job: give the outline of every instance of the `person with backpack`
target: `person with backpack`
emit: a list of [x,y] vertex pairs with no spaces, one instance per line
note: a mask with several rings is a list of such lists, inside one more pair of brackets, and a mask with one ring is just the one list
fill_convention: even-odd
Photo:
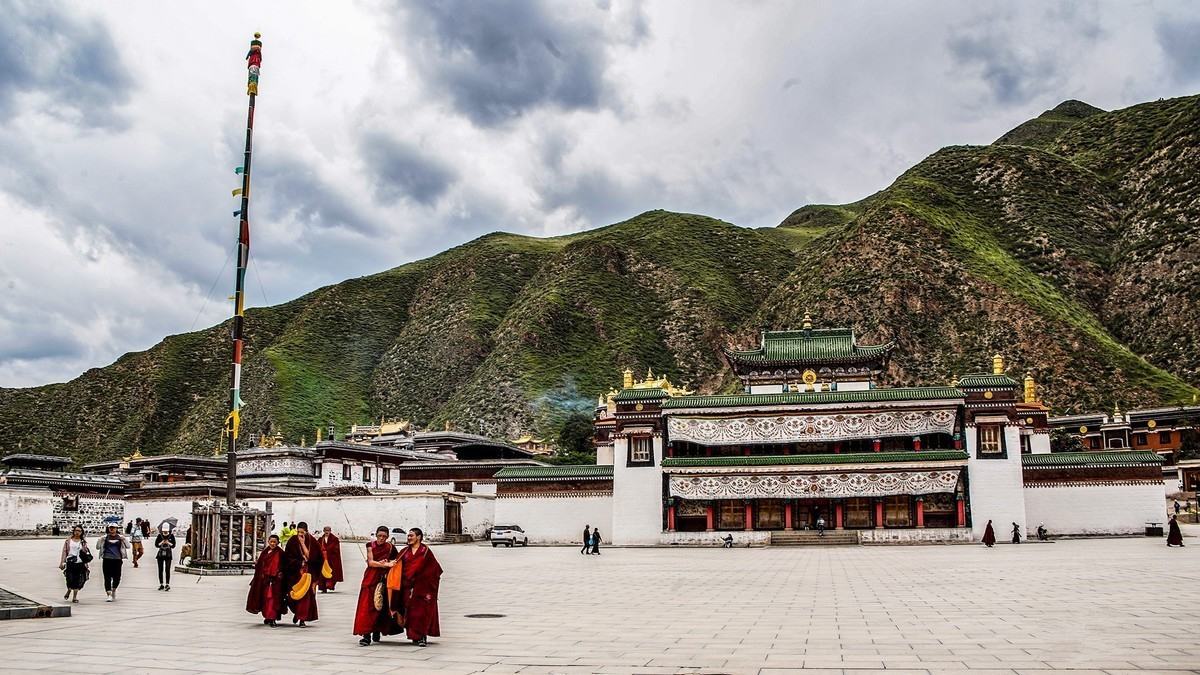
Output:
[[157,550],[156,559],[158,567],[159,585],[158,591],[170,591],[170,577],[173,564],[173,550],[176,545],[176,539],[165,522],[155,540],[155,546]]

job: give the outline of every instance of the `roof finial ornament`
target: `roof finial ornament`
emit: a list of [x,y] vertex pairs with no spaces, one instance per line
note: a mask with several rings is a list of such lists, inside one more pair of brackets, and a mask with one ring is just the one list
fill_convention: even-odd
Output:
[[1024,387],[1024,403],[1036,403],[1036,383],[1031,373],[1027,371],[1023,381]]
[[627,368],[622,371],[623,378],[623,382],[622,384],[623,388],[630,388],[634,385],[633,378],[633,372],[631,368]]
[[1004,370],[1004,360],[1001,354],[998,353],[993,356],[993,374],[998,375],[1002,375]]
[[651,382],[654,380],[654,376],[651,368],[648,367],[648,368],[645,380],[647,382]]

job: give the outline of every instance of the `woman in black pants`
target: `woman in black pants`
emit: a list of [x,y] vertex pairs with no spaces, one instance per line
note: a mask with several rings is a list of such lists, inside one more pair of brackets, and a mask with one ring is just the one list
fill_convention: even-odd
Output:
[[156,538],[155,544],[157,551],[156,557],[158,566],[158,573],[160,584],[158,590],[170,591],[170,577],[173,561],[173,550],[176,545],[176,539],[165,524]]
[[96,541],[96,552],[100,554],[107,598],[105,602],[112,602],[116,600],[117,590],[121,580],[122,564],[130,547],[128,542],[123,535],[119,533],[117,524],[110,523],[106,526],[107,532]]

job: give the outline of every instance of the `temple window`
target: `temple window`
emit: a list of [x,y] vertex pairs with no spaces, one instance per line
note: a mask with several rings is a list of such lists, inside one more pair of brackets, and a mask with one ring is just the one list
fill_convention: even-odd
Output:
[[1001,429],[1003,428],[999,425],[982,425],[978,427],[978,446],[980,455],[997,455],[1003,453]]
[[313,476],[320,478],[321,474],[322,467],[320,463],[313,463]]
[[382,468],[382,482],[386,484],[390,484],[391,472],[391,468]]
[[343,468],[342,476],[343,480],[352,480],[352,468],[349,464],[344,464],[342,468]]
[[868,528],[872,526],[873,506],[870,499],[864,498],[851,498],[846,500],[844,514],[846,528]]
[[896,495],[886,497],[885,502],[884,513],[885,525],[889,527],[906,527],[913,526],[911,504],[911,497],[907,495]]
[[371,482],[371,467],[365,465],[362,469],[362,482]]
[[1160,431],[1158,434],[1160,444],[1167,444],[1171,443],[1171,431]]
[[1135,444],[1139,446],[1144,446],[1148,444],[1148,439],[1147,434],[1143,433],[1139,433],[1134,435]]
[[653,460],[653,439],[649,436],[637,436],[630,439],[630,456],[629,461],[631,464],[638,463],[651,463]]
[[738,500],[725,500],[720,502],[718,517],[717,529],[743,529],[745,525],[745,508],[744,503]]

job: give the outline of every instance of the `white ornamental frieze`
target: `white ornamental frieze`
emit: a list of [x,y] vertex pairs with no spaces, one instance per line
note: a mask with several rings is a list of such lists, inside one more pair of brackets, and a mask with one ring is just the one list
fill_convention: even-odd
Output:
[[830,441],[891,436],[905,436],[932,433],[954,433],[955,412],[949,410],[907,411],[832,414],[828,415],[751,416],[730,418],[669,417],[667,424],[672,441],[684,441],[707,445],[733,445],[755,443],[778,443]]
[[809,498],[881,497],[895,495],[916,495],[956,491],[959,479],[959,469],[886,473],[872,473],[752,475],[674,476],[670,479],[670,492],[672,496],[690,499]]

